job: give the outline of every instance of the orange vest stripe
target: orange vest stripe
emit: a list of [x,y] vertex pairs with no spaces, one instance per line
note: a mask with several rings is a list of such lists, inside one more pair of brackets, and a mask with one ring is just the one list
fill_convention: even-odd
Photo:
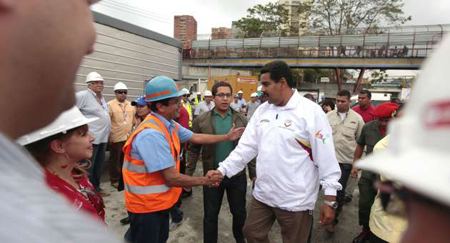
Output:
[[165,210],[171,208],[178,200],[181,193],[181,188],[167,186],[161,172],[160,171],[149,173],[147,169],[144,161],[131,157],[132,144],[137,134],[145,129],[153,129],[163,133],[171,148],[171,152],[174,159],[174,165],[173,169],[179,171],[179,167],[180,143],[178,134],[179,128],[177,124],[171,134],[161,121],[155,115],[150,115],[143,121],[126,142],[123,150],[125,155],[125,159],[122,171],[124,180],[126,209],[131,212],[136,213],[147,213]]

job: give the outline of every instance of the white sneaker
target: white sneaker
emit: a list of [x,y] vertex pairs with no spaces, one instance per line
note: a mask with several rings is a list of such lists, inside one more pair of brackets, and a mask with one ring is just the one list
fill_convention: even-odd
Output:
[[171,222],[169,226],[169,231],[172,231],[179,227],[183,222],[185,220],[183,219],[179,222]]

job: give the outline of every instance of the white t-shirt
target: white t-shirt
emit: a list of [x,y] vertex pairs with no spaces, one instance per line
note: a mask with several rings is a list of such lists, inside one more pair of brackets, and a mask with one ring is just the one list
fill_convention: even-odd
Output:
[[11,141],[0,133],[0,193],[1,197],[0,204],[0,242],[17,243],[59,243],[63,242],[84,243],[118,243],[122,241],[107,229],[106,225],[93,217],[81,211],[76,211],[65,198],[50,189],[45,183],[43,170],[31,156],[21,147]]
[[207,101],[202,101],[204,102],[199,103],[195,109],[195,113],[193,113],[197,116],[205,113],[212,110],[215,106],[214,102],[212,100],[209,104],[209,105],[205,102]]

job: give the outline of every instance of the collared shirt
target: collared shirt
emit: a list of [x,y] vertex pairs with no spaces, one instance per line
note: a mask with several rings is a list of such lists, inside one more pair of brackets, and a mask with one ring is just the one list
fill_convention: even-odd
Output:
[[237,112],[241,112],[242,108],[242,104],[238,102],[234,102],[234,100],[230,105],[231,108]]
[[375,114],[374,116],[375,108],[371,103],[366,109],[363,109],[358,105],[354,107],[353,106],[353,110],[359,114],[363,119],[365,123],[367,123],[376,119]]
[[209,104],[209,105],[205,102],[207,101],[202,101],[202,102],[198,104],[195,110],[195,115],[197,116],[205,113],[212,110],[215,106],[215,104],[212,100]]
[[378,120],[375,120],[365,124],[363,127],[361,134],[357,140],[357,144],[364,146],[366,146],[366,154],[368,154],[372,153],[374,146],[385,136],[381,134],[378,124]]
[[115,99],[108,102],[109,108],[109,114],[111,118],[111,128],[110,141],[114,143],[125,141],[131,134],[133,124],[133,120],[136,111],[129,101],[125,100],[125,102],[121,103]]
[[[166,169],[174,166],[174,160],[169,143],[168,143],[164,134],[159,131],[152,129],[145,129],[138,134],[137,134],[132,144],[131,156],[139,160],[143,160],[145,163],[149,173]],[[188,141],[193,136],[193,132],[183,127],[177,123],[179,128],[179,138],[181,143]],[[170,134],[175,127],[176,122],[172,120],[170,121],[156,113],[150,113],[157,117],[165,126],[168,130]]]
[[240,103],[242,105],[246,106],[247,104],[244,98],[240,98],[242,99],[238,99],[238,103]]
[[354,157],[354,152],[357,144],[356,143],[357,138],[360,136],[362,129],[364,125],[364,121],[360,115],[354,111],[350,109],[347,113],[344,113],[345,117],[342,121],[340,115],[335,109],[327,114],[328,119],[333,132],[333,139],[336,152],[337,159],[339,163],[345,163],[349,164],[353,163]]
[[319,106],[294,92],[286,106],[282,107],[267,103],[261,105],[256,111],[247,126],[237,146],[227,159],[221,163],[218,169],[224,175],[230,177],[243,170],[248,161],[257,156],[257,178],[253,195],[257,200],[269,206],[295,212],[314,209],[319,190],[319,182],[324,189],[325,195],[336,195],[336,191],[342,188],[339,182],[341,172],[335,154],[334,146],[332,140],[332,132],[325,114]]
[[97,117],[99,119],[93,122],[89,123],[89,132],[95,139],[93,144],[107,143],[110,131],[111,120],[109,114],[109,110],[108,105],[103,97],[101,99],[101,104],[97,101],[96,97],[97,97],[96,93],[89,89],[76,92],[76,105],[80,110],[83,115],[88,118],[93,118]]
[[[212,113],[214,116],[215,134],[219,135],[228,134],[232,127],[232,118],[231,109],[229,109],[229,110],[225,117],[223,119],[213,108]],[[215,148],[214,153],[215,151],[214,169],[218,167],[218,163],[226,159],[227,157],[231,152],[234,148],[235,146],[233,141],[226,141],[215,144]]]
[[42,243],[79,242],[104,242],[119,243],[118,238],[107,229],[105,225],[90,215],[77,211],[63,196],[56,193],[46,184],[44,172],[41,166],[22,148],[7,138],[2,134],[0,134],[0,185],[0,195],[3,197],[0,201],[0,225],[1,229],[0,238],[0,242],[19,243],[25,242]]
[[247,116],[249,120],[254,113],[260,104],[261,103],[255,102],[251,102],[247,104]]

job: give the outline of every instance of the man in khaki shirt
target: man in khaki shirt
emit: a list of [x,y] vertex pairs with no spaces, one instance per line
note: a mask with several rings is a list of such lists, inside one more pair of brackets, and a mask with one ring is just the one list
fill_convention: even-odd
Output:
[[360,136],[364,122],[361,116],[350,108],[350,100],[351,96],[350,92],[346,90],[342,90],[337,93],[336,100],[336,105],[337,109],[327,113],[327,116],[333,132],[333,139],[335,147],[336,156],[341,170],[341,177],[339,182],[342,186],[342,190],[337,191],[337,198],[338,206],[334,223],[331,227],[327,228],[327,230],[332,232],[334,231],[334,227],[338,222],[337,218],[342,209],[344,201],[346,184],[349,178],[352,167],[357,138]]
[[111,185],[117,188],[119,183],[119,178],[121,178],[121,172],[123,161],[123,155],[122,148],[131,133],[133,123],[133,119],[135,115],[135,109],[127,99],[126,101],[128,88],[124,83],[120,82],[114,85],[115,99],[108,102],[109,106],[109,114],[111,118],[111,133],[109,138],[110,148],[110,153],[109,168]]

